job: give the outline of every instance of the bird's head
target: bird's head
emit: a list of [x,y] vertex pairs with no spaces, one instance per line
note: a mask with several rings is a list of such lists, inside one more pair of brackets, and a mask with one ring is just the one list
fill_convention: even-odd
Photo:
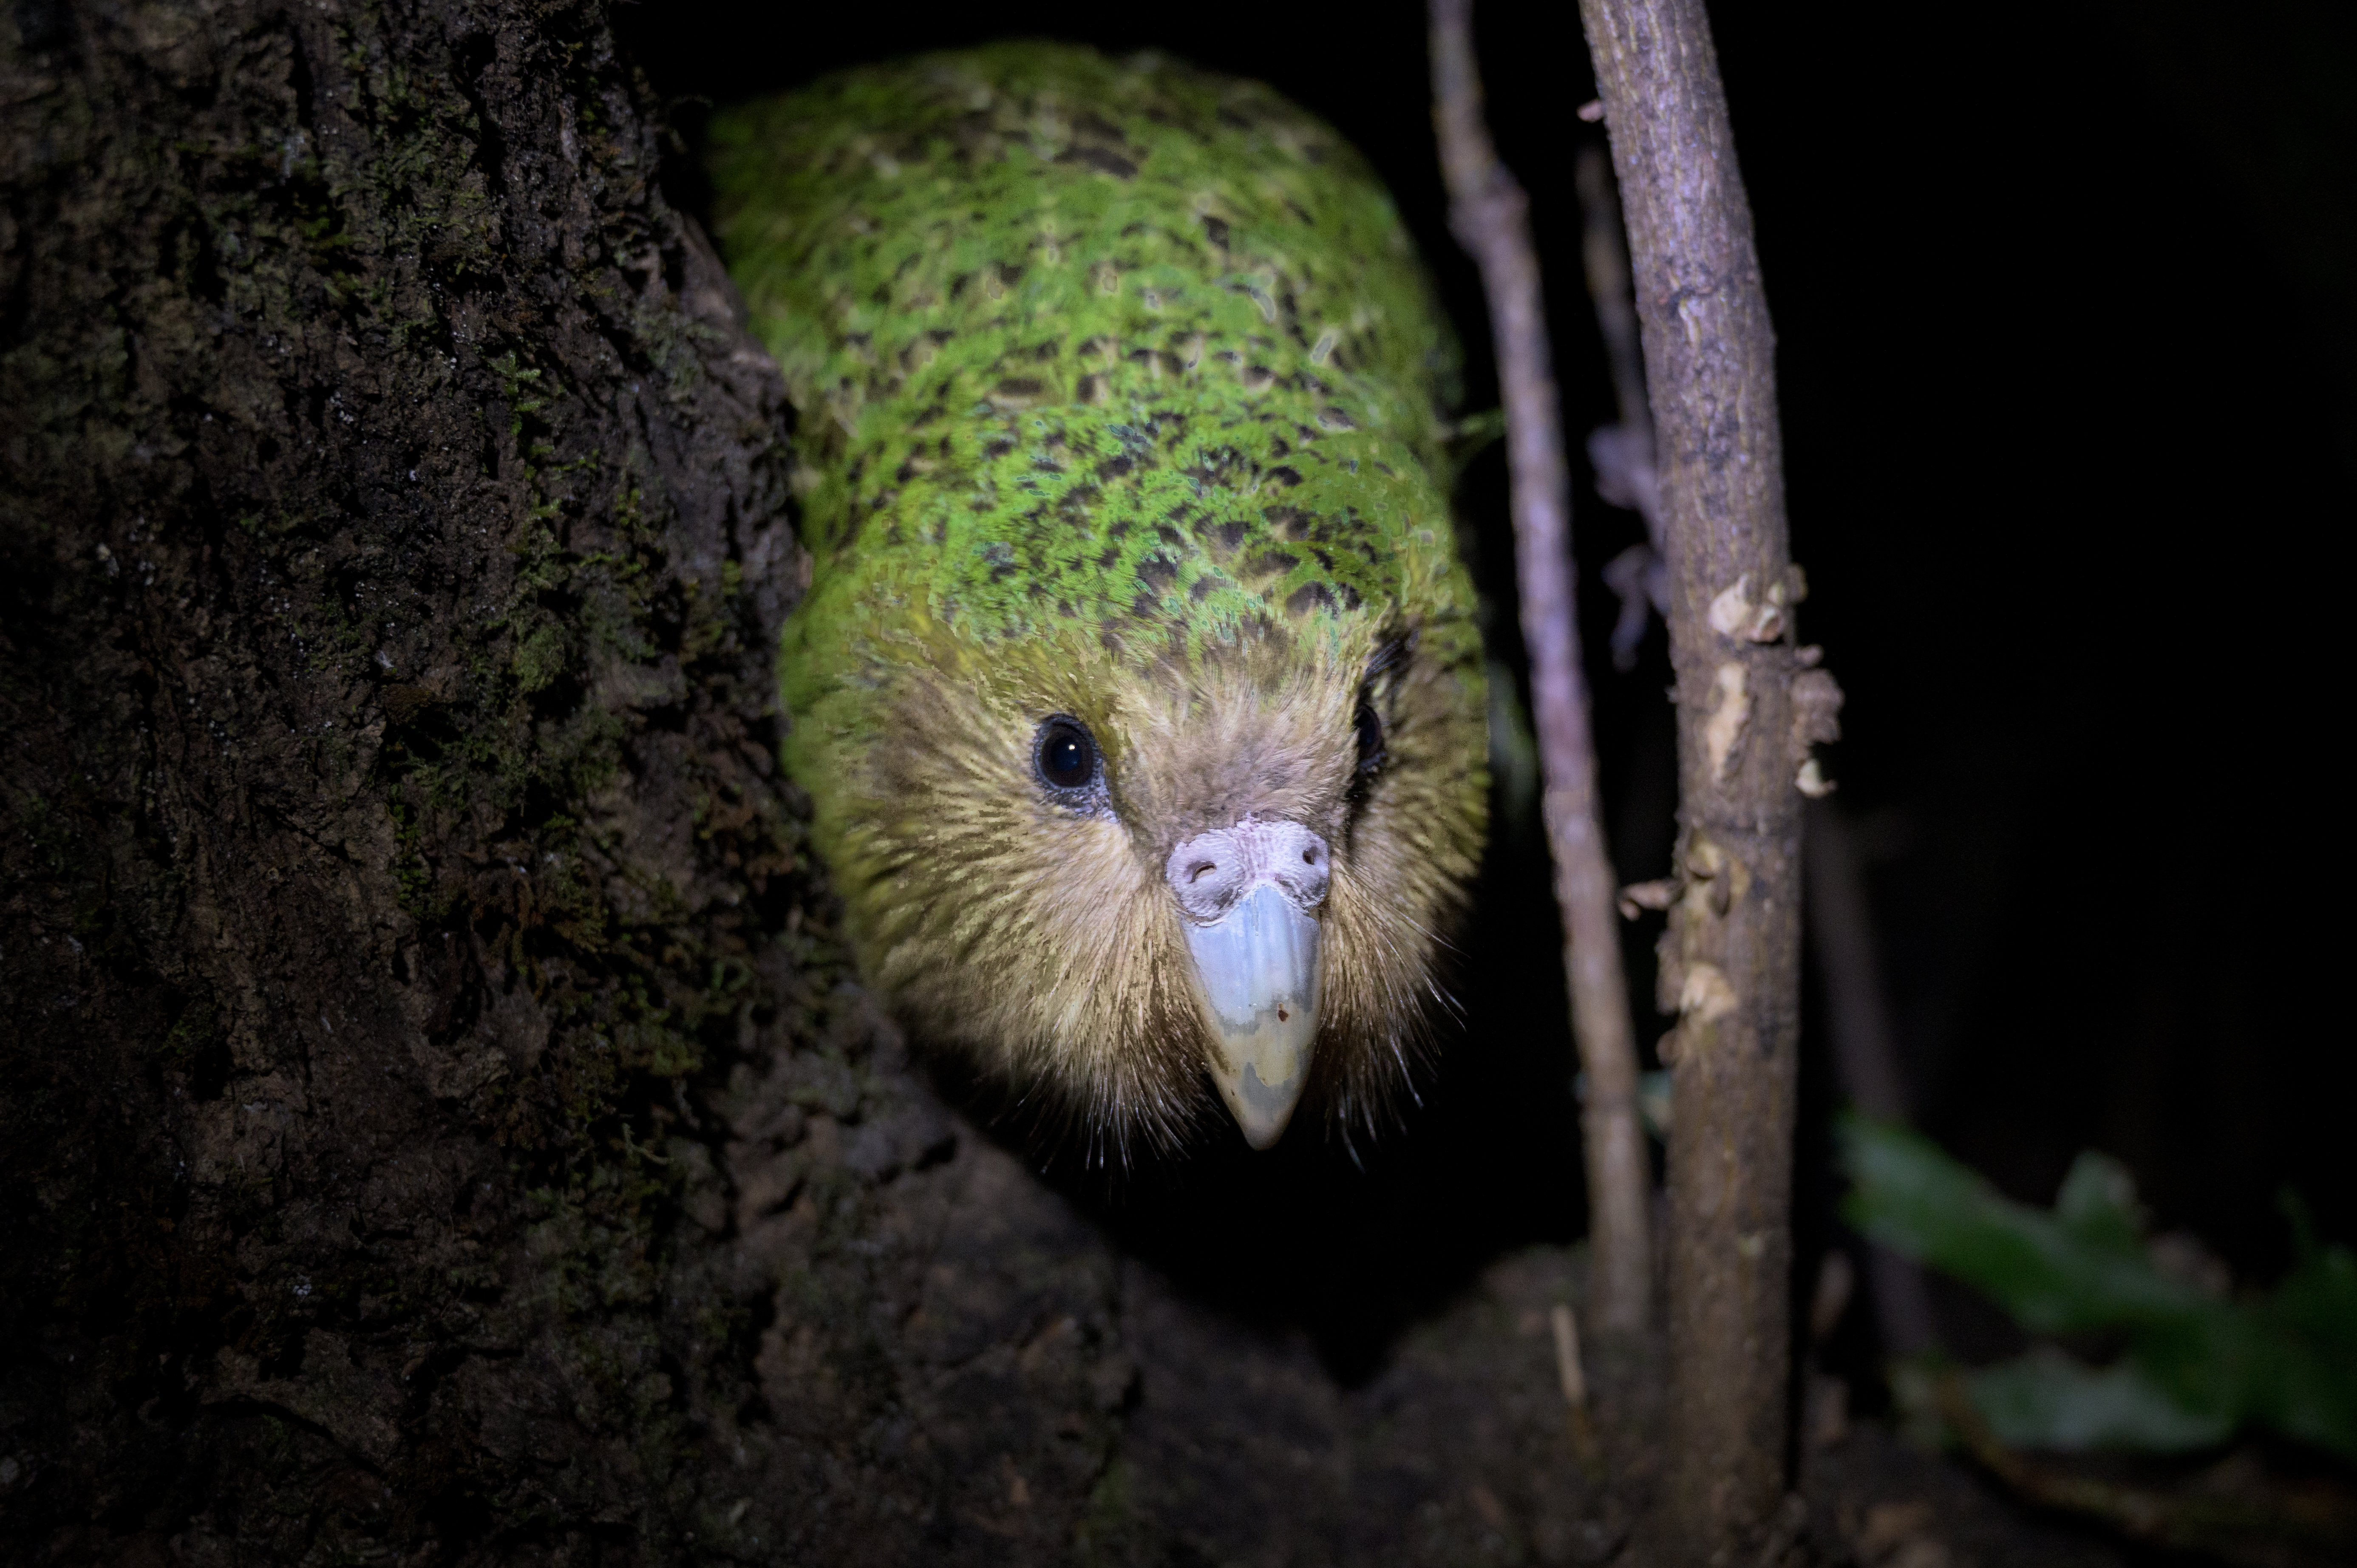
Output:
[[1306,1098],[1346,1132],[1374,1128],[1400,1090],[1441,993],[1437,972],[1481,840],[1486,787],[1480,667],[1460,626],[1424,629],[1366,614],[1322,613],[1299,622],[1266,621],[1214,651],[1135,658],[1118,639],[1074,634],[975,646],[928,621],[899,639],[858,707],[865,719],[822,766],[821,822],[867,973],[921,1036],[961,1052],[1112,1160],[1184,1141],[1208,1108],[1207,1078],[1254,1147],[1273,1144]]

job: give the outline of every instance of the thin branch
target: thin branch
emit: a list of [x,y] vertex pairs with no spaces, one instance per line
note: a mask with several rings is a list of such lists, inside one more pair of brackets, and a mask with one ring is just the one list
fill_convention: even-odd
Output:
[[1652,427],[1621,213],[1612,186],[1608,153],[1592,145],[1580,148],[1575,166],[1575,183],[1583,209],[1582,254],[1584,270],[1613,379],[1618,415],[1622,426],[1642,434],[1645,461],[1652,462]]
[[1773,338],[1704,0],[1581,0],[1626,220],[1665,525],[1672,653],[1679,712],[1681,892],[1670,914],[1662,993],[1680,1016],[1662,1052],[1674,1071],[1669,1148],[1669,1404],[1661,1518],[1673,1561],[1734,1561],[1773,1539],[1785,1509],[1792,1153],[1797,1078],[1802,791],[1808,745],[1829,731],[1839,691],[1792,642],[1792,610],[1803,589],[1789,555],[1773,366]]
[[1436,118],[1455,235],[1479,265],[1489,300],[1507,429],[1522,628],[1530,660],[1533,703],[1544,787],[1543,809],[1566,935],[1566,966],[1575,1034],[1587,1086],[1582,1122],[1589,1191],[1594,1309],[1598,1327],[1616,1333],[1640,1330],[1647,1320],[1651,1285],[1648,1158],[1639,1115],[1637,1058],[1615,916],[1617,885],[1600,830],[1587,695],[1581,671],[1568,525],[1567,472],[1535,255],[1523,192],[1499,162],[1482,118],[1481,91],[1470,38],[1470,0],[1433,0],[1431,9]]
[[1551,1320],[1560,1385],[1566,1405],[1567,1427],[1577,1465],[1594,1479],[1600,1476],[1598,1445],[1582,1364],[1575,1315],[1567,1304],[1557,1303],[1551,1310]]
[[[1907,1121],[1909,1098],[1883,989],[1880,959],[1855,832],[1832,802],[1819,799],[1805,808],[1806,933],[1818,965],[1835,1070],[1842,1090],[1858,1110],[1886,1122]],[[1903,1359],[1934,1348],[1938,1334],[1921,1266],[1883,1246],[1867,1243],[1867,1262],[1873,1308],[1885,1352]]]
[[1599,499],[1641,515],[1647,529],[1646,542],[1630,546],[1607,564],[1601,575],[1622,603],[1610,640],[1616,669],[1632,670],[1652,612],[1668,613],[1668,593],[1663,514],[1623,221],[1604,149],[1582,146],[1576,162],[1576,182],[1583,212],[1582,254],[1587,286],[1612,373],[1619,420],[1590,431],[1587,446]]

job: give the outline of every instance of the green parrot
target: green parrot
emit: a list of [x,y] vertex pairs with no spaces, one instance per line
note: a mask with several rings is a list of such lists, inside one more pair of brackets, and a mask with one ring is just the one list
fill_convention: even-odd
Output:
[[813,801],[813,839],[834,874],[862,971],[911,1034],[1037,1112],[1049,1134],[1109,1163],[1183,1147],[1217,1117],[1208,1082],[1254,1148],[1274,1144],[1305,1099],[1347,1137],[1387,1122],[1446,997],[1438,973],[1486,830],[1485,691],[1475,591],[1456,551],[1448,493],[1455,344],[1387,193],[1336,133],[1265,88],[1146,55],[1116,59],[1081,48],[1023,42],[861,69],[714,117],[711,164],[722,252],[796,410],[801,523],[812,576],[781,647],[787,767]]

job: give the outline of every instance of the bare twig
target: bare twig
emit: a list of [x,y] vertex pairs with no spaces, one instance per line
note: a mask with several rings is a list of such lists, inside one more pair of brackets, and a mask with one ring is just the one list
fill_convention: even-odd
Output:
[[1581,0],[1628,228],[1664,516],[1679,728],[1683,892],[1670,916],[1662,993],[1680,1016],[1663,1052],[1674,1069],[1670,1163],[1668,1463],[1660,1520],[1678,1561],[1734,1561],[1774,1539],[1784,1510],[1790,1199],[1797,1051],[1802,762],[1839,697],[1828,676],[1807,669],[1805,702],[1793,690],[1805,667],[1791,639],[1791,607],[1801,587],[1789,558],[1770,324],[1717,65],[1702,0]]
[[[1854,831],[1834,804],[1816,800],[1804,809],[1808,937],[1820,973],[1832,1052],[1842,1090],[1859,1111],[1881,1120],[1903,1122],[1909,1116],[1909,1100],[1881,983],[1879,956]],[[1921,1266],[1885,1247],[1869,1243],[1867,1255],[1872,1303],[1885,1351],[1903,1358],[1932,1349],[1937,1333]]]
[[1578,1466],[1592,1476],[1598,1473],[1599,1452],[1581,1359],[1575,1315],[1569,1305],[1557,1303],[1552,1309],[1551,1321],[1559,1381],[1566,1402],[1567,1428]]
[[1833,803],[1815,800],[1805,811],[1809,931],[1825,988],[1830,1041],[1841,1086],[1858,1111],[1882,1121],[1904,1121],[1910,1111],[1880,981],[1878,953],[1854,833]]
[[1616,669],[1632,670],[1652,612],[1667,613],[1668,597],[1663,518],[1641,350],[1621,215],[1612,187],[1608,156],[1600,147],[1586,146],[1577,156],[1576,182],[1582,204],[1584,272],[1615,386],[1618,421],[1590,431],[1587,446],[1599,498],[1610,505],[1638,511],[1647,526],[1647,542],[1628,547],[1607,564],[1602,575],[1622,604],[1610,640]]
[[1552,1310],[1551,1320],[1560,1384],[1567,1406],[1576,1411],[1584,1411],[1587,1402],[1587,1385],[1580,1357],[1575,1315],[1568,1304],[1556,1304]]
[[[1641,434],[1643,460],[1652,462],[1652,424],[1621,214],[1611,185],[1608,154],[1592,145],[1580,149],[1575,166],[1575,182],[1582,205],[1582,252],[1584,271],[1613,379],[1619,419],[1623,427]],[[1657,517],[1648,514],[1649,524],[1658,532]]]
[[1617,885],[1600,832],[1587,698],[1581,673],[1568,527],[1567,476],[1536,262],[1523,193],[1498,159],[1483,121],[1480,81],[1470,38],[1470,0],[1431,0],[1436,119],[1455,233],[1480,267],[1488,296],[1507,426],[1522,629],[1530,658],[1533,702],[1544,786],[1543,808],[1566,934],[1566,965],[1575,1031],[1587,1087],[1582,1122],[1589,1190],[1595,1315],[1599,1327],[1620,1333],[1642,1328],[1649,1311],[1648,1160],[1639,1115],[1637,1058],[1614,912]]

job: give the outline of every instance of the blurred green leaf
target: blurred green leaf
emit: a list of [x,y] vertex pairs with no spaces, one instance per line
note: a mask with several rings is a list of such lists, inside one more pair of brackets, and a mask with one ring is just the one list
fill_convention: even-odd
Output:
[[2034,1334],[2103,1333],[2125,1346],[2113,1364],[2097,1369],[2048,1346],[1967,1378],[1972,1400],[2000,1440],[2018,1446],[2072,1450],[2102,1446],[2178,1452],[2219,1444],[2250,1423],[2357,1460],[2357,1261],[2346,1248],[2306,1246],[2302,1259],[2272,1295],[2224,1301],[2154,1266],[2130,1176],[2117,1162],[2090,1152],[2076,1160],[2050,1212],[2012,1202],[1920,1134],[1853,1114],[1839,1129],[1853,1188],[1845,1213],[1866,1236],[1975,1286]]
[[2135,1197],[2133,1178],[2123,1165],[2108,1156],[2089,1150],[2077,1156],[2058,1194],[2054,1212],[2057,1222],[2073,1239],[2091,1247],[2139,1258],[2143,1256],[2144,1215]]
[[2010,1446],[2067,1450],[2125,1448],[2171,1452],[2217,1445],[2231,1434],[2232,1424],[2215,1412],[2199,1413],[2185,1409],[2128,1357],[2103,1369],[2089,1368],[2050,1346],[2040,1345],[2020,1358],[1985,1369],[1966,1380],[1970,1395],[1995,1434]]

